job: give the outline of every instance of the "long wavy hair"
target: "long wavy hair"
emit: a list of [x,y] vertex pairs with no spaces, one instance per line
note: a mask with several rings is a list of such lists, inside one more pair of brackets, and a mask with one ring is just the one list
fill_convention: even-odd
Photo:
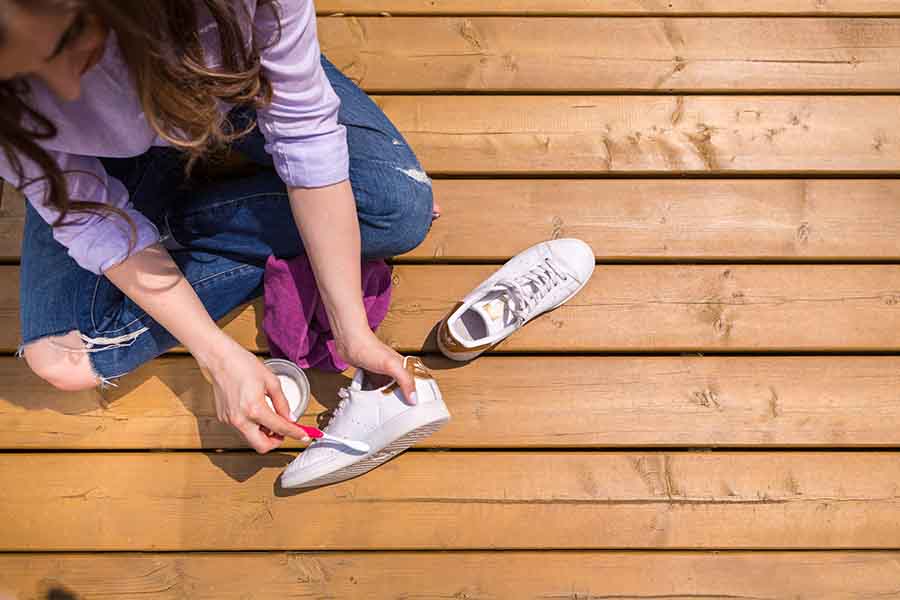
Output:
[[[236,132],[219,109],[218,101],[239,105],[265,106],[271,99],[271,86],[261,70],[260,51],[269,40],[246,42],[241,25],[250,18],[243,0],[0,0],[0,44],[3,38],[3,4],[11,2],[29,10],[50,11],[85,11],[114,32],[148,122],[158,135],[186,154],[186,168],[188,172],[198,159],[217,152],[252,129],[255,124]],[[124,212],[108,205],[69,197],[65,174],[38,142],[56,137],[57,129],[51,121],[27,104],[28,85],[25,80],[0,81],[0,145],[20,183],[20,189],[39,182],[46,182],[45,202],[60,212],[54,226],[65,226],[68,213],[116,214],[126,219],[134,232],[134,225]],[[210,13],[218,27],[221,66],[208,68],[198,29],[198,13],[203,7]],[[42,174],[37,178],[25,181],[23,159],[36,163]],[[279,10],[277,0],[259,0],[258,9]]]

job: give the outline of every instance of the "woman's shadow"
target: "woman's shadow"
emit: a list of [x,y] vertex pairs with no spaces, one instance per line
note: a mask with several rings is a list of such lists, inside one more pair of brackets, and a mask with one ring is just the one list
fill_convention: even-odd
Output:
[[[135,373],[123,379],[122,385],[112,392],[108,401],[112,403],[125,398],[139,386],[147,384],[147,380],[154,379],[167,389],[166,395],[177,398],[183,408],[186,419],[190,414],[195,420],[196,438],[181,445],[185,448],[199,448],[210,462],[236,482],[245,482],[263,469],[282,469],[290,463],[303,444],[288,439],[282,448],[293,453],[277,451],[258,456],[233,427],[219,421],[216,415],[212,386],[205,378],[193,359],[189,357],[163,357],[146,368],[149,372],[143,378],[141,373]],[[349,379],[344,374],[307,370],[311,392],[310,403],[300,423],[321,427],[326,423],[339,400],[337,394],[339,389],[349,384]]]
[[[274,452],[264,456],[257,456],[234,428],[217,420],[213,389],[192,357],[167,353],[107,386],[79,392],[61,392],[34,375],[23,360],[15,359],[0,361],[0,407],[4,402],[26,410],[46,413],[29,421],[29,442],[10,442],[8,446],[14,449],[63,447],[58,440],[64,440],[65,448],[133,450],[155,449],[176,450],[198,450],[234,481],[244,482],[263,469],[284,468],[295,456],[287,452]],[[311,400],[301,423],[323,427],[338,402],[337,390],[349,384],[349,378],[340,373],[307,371],[311,388]],[[125,421],[144,420],[144,426],[125,428]],[[300,449],[301,444],[287,441],[285,450]],[[237,311],[220,323],[224,326],[239,315]],[[22,421],[12,410],[13,421]]]
[[[96,442],[87,442],[77,447],[125,450],[161,449],[198,450],[235,482],[245,482],[263,469],[283,468],[295,458],[295,453],[277,451],[264,456],[246,457],[252,452],[237,430],[217,419],[212,388],[191,356],[167,354],[117,380],[114,386],[80,392],[61,393],[31,373],[24,361],[8,361],[5,368],[0,368],[0,390],[14,391],[4,400],[28,410],[53,412],[72,417],[94,413],[90,425],[98,435]],[[347,374],[308,370],[312,398],[301,423],[324,428],[339,401],[338,390],[349,385],[350,379]],[[129,416],[128,406],[130,402],[156,405],[157,414],[147,421],[155,425],[147,427],[132,441],[109,435],[108,431],[127,420],[142,417]],[[422,360],[430,370],[439,371],[458,368],[465,365],[427,353],[435,349],[435,327],[421,343]],[[275,481],[276,496],[293,495],[292,491],[280,487],[280,481]],[[288,440],[283,448],[289,451],[302,449],[302,445]],[[260,319],[262,311],[256,308],[257,336],[262,336]],[[237,311],[219,323],[224,327],[241,313]],[[168,398],[178,398],[181,410],[176,410]],[[93,432],[82,430],[74,434],[89,438]],[[266,347],[264,338],[257,337],[257,348]],[[168,442],[158,443],[158,436],[167,436]],[[2,385],[3,378],[8,378],[10,384]],[[193,427],[184,423],[193,421]]]

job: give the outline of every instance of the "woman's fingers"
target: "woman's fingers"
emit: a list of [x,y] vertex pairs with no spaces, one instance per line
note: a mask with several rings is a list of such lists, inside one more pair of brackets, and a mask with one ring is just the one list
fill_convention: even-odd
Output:
[[397,366],[392,367],[390,375],[396,380],[403,394],[403,397],[407,404],[415,406],[418,402],[416,391],[415,381],[413,377],[403,366],[403,359],[398,363],[392,363]]
[[272,434],[277,434],[306,442],[310,441],[308,435],[296,424],[283,418],[277,414],[269,410],[267,406],[263,404],[263,409],[250,416],[259,426],[263,426],[269,430]]
[[[264,384],[267,395],[272,402],[277,417],[287,423],[293,423],[291,416],[290,405],[284,394],[278,377],[266,368],[264,375]],[[262,419],[258,419],[260,422],[259,427],[266,436],[279,442],[283,441],[286,435],[304,441],[308,441],[308,437],[303,433],[299,433],[295,431],[291,434],[287,434],[262,423]]]
[[372,334],[364,342],[354,347],[351,353],[345,357],[351,364],[366,371],[371,374],[385,375],[396,381],[401,390],[405,402],[410,405],[418,404],[414,377],[404,366],[404,358]]
[[275,439],[282,441],[284,440],[284,436],[280,435],[281,434],[274,433],[264,426],[260,425],[259,428],[266,436]]
[[280,446],[282,441],[268,436],[260,429],[258,425],[250,421],[241,424],[238,429],[253,449],[259,453],[264,454]]

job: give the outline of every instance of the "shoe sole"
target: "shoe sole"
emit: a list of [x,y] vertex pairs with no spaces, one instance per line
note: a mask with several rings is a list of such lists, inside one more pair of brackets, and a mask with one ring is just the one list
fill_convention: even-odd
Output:
[[[491,350],[501,342],[515,334],[520,328],[514,331],[507,336],[498,340],[483,350],[467,353],[457,353],[449,351],[442,342],[440,334],[436,336],[437,345],[440,352],[447,358],[459,362],[465,362],[473,360],[482,354]],[[591,275],[575,290],[567,297],[558,303],[536,315],[522,326],[524,326],[541,316],[561,306],[572,299],[581,292],[590,280],[593,274],[593,270]],[[447,322],[447,317],[440,323],[439,327],[447,327],[448,331],[452,331]]]
[[[368,439],[364,440],[373,448],[368,455],[359,461],[296,485],[289,485],[282,482],[283,487],[291,489],[300,489],[318,487],[348,480],[364,474],[387,462],[418,442],[436,432],[450,420],[450,415],[442,401],[428,403],[421,408],[431,413],[425,423],[416,425],[421,419],[423,410],[412,409],[400,415],[391,421],[390,434],[381,429],[379,438],[387,441],[381,441],[380,447]],[[401,432],[397,438],[397,429]]]

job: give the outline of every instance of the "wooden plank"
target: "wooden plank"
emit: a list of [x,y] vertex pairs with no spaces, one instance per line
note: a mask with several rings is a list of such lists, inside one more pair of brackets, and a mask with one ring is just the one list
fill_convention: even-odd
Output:
[[611,0],[600,2],[593,0],[494,0],[487,2],[476,0],[380,0],[376,2],[369,0],[319,0],[316,4],[318,12],[323,15],[338,13],[369,15],[377,14],[410,15],[416,14],[433,15],[459,14],[482,15],[557,15],[561,14],[641,16],[650,15],[743,15],[747,16],[772,15],[900,15],[900,2],[896,0],[760,0],[753,2],[734,0]]
[[118,600],[138,600],[151,596],[161,600],[224,600],[282,596],[378,600],[393,600],[405,593],[430,598],[788,598],[854,600],[863,597],[894,598],[900,574],[900,555],[895,552],[866,552],[557,552],[355,553],[321,554],[280,553],[178,554],[77,554],[43,555],[13,554],[0,556],[0,585],[19,592],[20,600],[44,599],[49,588],[66,589],[83,600],[107,598],[113,593]]
[[[444,213],[422,245],[398,261],[445,260],[505,261],[528,246],[555,237],[579,237],[593,246],[599,260],[894,260],[900,260],[900,180],[639,180],[435,180],[435,196],[440,199]],[[8,248],[6,258],[17,258],[23,224],[17,215],[23,212],[22,198],[9,194],[2,202],[9,215],[9,236],[0,238],[0,248]],[[504,236],[493,236],[489,245],[483,241],[496,213],[504,215]]]
[[[422,245],[404,258],[416,259],[505,261],[523,249],[541,241],[558,237],[578,237],[592,245],[599,260],[772,260],[897,259],[900,255],[900,181],[884,180],[445,180],[434,182],[436,197],[440,200],[444,213]],[[486,244],[485,234],[500,214],[504,222],[503,236],[492,236]]]
[[376,18],[334,17],[318,21],[323,51],[332,62],[367,91],[415,92],[496,91],[636,92],[665,90],[717,92],[780,91],[893,91],[900,88],[900,19],[825,19],[591,18],[454,18],[440,17]]
[[[840,357],[488,357],[461,367],[433,356],[424,359],[434,371],[453,416],[451,423],[419,446],[433,448],[702,446],[825,447],[900,446],[900,404],[895,400],[900,383],[900,357]],[[163,358],[120,380],[118,389],[62,395],[30,374],[23,362],[10,358],[0,359],[0,449],[179,449],[247,447],[233,429],[217,421],[211,390],[191,358]],[[303,423],[324,423],[337,401],[337,388],[348,383],[344,376],[310,372],[315,398]]]
[[[900,313],[896,310],[900,278],[898,266],[828,265],[796,266],[599,266],[590,283],[575,300],[525,327],[499,347],[503,351],[537,352],[630,351],[835,351],[891,350],[900,347]],[[495,267],[441,266],[397,268],[392,309],[379,332],[384,339],[399,348],[434,349],[433,327],[455,303],[494,271]]]
[[895,174],[900,168],[900,128],[895,117],[900,111],[900,97],[886,96],[399,96],[374,97],[412,145],[426,169],[433,174],[561,174],[673,174],[794,173]]
[[[840,351],[893,350],[900,347],[900,314],[897,310],[900,268],[894,265],[741,266],[599,266],[590,282],[576,299],[522,329],[500,346],[503,351],[553,352],[608,351]],[[381,337],[396,347],[433,350],[434,325],[466,294],[491,274],[496,267],[442,266],[397,268],[392,308],[380,330]]]
[[0,551],[188,550],[517,549],[815,549],[896,548],[900,535],[900,503],[896,500],[900,465],[897,453],[781,453],[435,452],[411,452],[353,482],[293,495],[277,486],[276,477],[294,456],[285,452],[264,456],[245,453],[0,454],[0,501],[5,517],[0,523]]
[[[900,265],[648,265],[642,266],[600,265],[588,285],[575,300],[535,321],[497,347],[498,352],[606,352],[803,351],[818,352],[897,351],[900,347]],[[392,308],[378,332],[386,342],[403,352],[435,351],[434,332],[438,323],[457,302],[495,271],[496,266],[406,265],[395,268]],[[0,267],[0,349],[12,353],[19,344],[17,267]],[[259,300],[222,320],[224,329],[246,348],[264,352],[265,339],[258,327],[262,306]]]

